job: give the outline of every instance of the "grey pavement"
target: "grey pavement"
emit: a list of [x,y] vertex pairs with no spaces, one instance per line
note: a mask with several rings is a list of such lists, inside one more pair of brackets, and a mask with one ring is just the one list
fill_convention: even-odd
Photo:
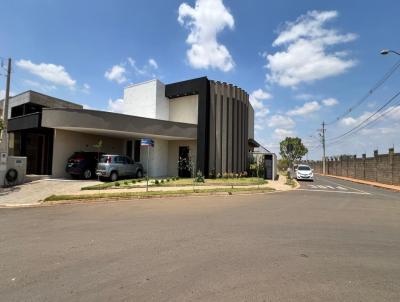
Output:
[[400,194],[326,177],[318,177],[314,183],[302,182],[299,190],[277,193],[212,197],[192,197],[93,203],[31,208],[0,209],[0,301],[400,301]]

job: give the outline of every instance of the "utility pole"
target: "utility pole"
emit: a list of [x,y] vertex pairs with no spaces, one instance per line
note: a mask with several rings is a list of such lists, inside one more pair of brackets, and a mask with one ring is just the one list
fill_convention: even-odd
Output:
[[8,61],[7,71],[6,88],[4,101],[3,106],[3,117],[2,115],[3,121],[3,126],[0,146],[1,144],[1,152],[5,152],[8,156],[8,130],[7,132],[8,124],[8,118],[9,98],[10,91],[11,71],[11,58],[9,58]]
[[322,157],[323,165],[323,174],[326,174],[326,152],[325,135],[326,130],[325,128],[325,124],[323,120],[322,127],[322,138],[323,154],[323,159]]

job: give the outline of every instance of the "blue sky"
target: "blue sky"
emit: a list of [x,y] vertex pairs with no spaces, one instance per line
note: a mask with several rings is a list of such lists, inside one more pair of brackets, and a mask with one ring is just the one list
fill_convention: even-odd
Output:
[[[321,157],[317,131],[323,120],[332,121],[360,99],[399,59],[395,55],[381,56],[378,52],[383,48],[400,49],[398,37],[400,3],[396,1],[235,1],[231,0],[151,1],[43,1],[19,0],[3,2],[0,23],[0,56],[14,58],[14,70],[11,89],[14,94],[31,89],[98,109],[120,111],[124,86],[130,83],[143,81],[156,77],[166,83],[207,75],[211,79],[230,82],[245,89],[251,96],[256,112],[256,139],[269,148],[277,152],[279,141],[286,136],[300,136],[310,148],[309,158]],[[383,154],[390,146],[400,150],[399,136],[396,130],[400,124],[400,108],[387,107],[388,113],[373,125],[337,142],[333,140],[328,142],[328,155],[372,153],[377,147]],[[331,139],[349,130],[367,118],[389,98],[396,93],[399,86],[400,72],[396,73],[355,110],[341,120],[327,128],[327,138]],[[0,85],[4,88],[4,76]]]

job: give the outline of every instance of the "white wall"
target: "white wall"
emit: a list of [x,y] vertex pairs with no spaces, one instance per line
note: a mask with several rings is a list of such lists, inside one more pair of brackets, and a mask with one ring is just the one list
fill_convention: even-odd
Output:
[[198,124],[198,95],[192,95],[190,96],[186,96],[173,99],[170,100],[169,111],[169,120],[179,122],[189,123],[194,124]]
[[82,133],[57,129],[55,129],[54,138],[52,170],[52,176],[57,177],[68,177],[68,175],[65,171],[66,164],[69,157],[75,152],[81,151],[96,152],[97,149],[93,147],[101,139],[103,143],[103,148],[99,151],[114,154],[125,154],[125,140]]
[[[160,177],[168,175],[168,141],[159,139],[154,139],[154,147],[150,147],[149,152],[150,157],[149,160],[149,177]],[[141,147],[140,156],[141,162],[143,166],[146,172],[147,166],[147,147]]]
[[168,144],[168,175],[171,176],[178,176],[178,167],[179,151],[179,147],[182,146],[188,146],[189,148],[190,154],[192,158],[192,162],[195,169],[196,165],[197,147],[197,145],[196,141],[190,140],[186,140],[188,141],[169,141]]
[[150,81],[142,83],[130,85],[124,89],[124,113],[131,115],[157,119],[168,120],[169,116],[169,100],[165,96],[165,85],[156,79],[155,79]]

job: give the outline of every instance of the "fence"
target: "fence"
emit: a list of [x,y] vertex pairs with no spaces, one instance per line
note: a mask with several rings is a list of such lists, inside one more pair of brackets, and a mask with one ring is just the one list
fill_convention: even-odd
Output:
[[[378,150],[374,151],[374,156],[366,158],[366,154],[363,154],[361,158],[357,158],[356,155],[352,156],[343,156],[326,159],[326,173],[330,175],[342,176],[371,181],[394,185],[400,185],[400,153],[394,153],[394,148],[390,148],[388,154],[378,154]],[[316,173],[322,173],[322,161],[308,161],[308,164],[313,168]]]

